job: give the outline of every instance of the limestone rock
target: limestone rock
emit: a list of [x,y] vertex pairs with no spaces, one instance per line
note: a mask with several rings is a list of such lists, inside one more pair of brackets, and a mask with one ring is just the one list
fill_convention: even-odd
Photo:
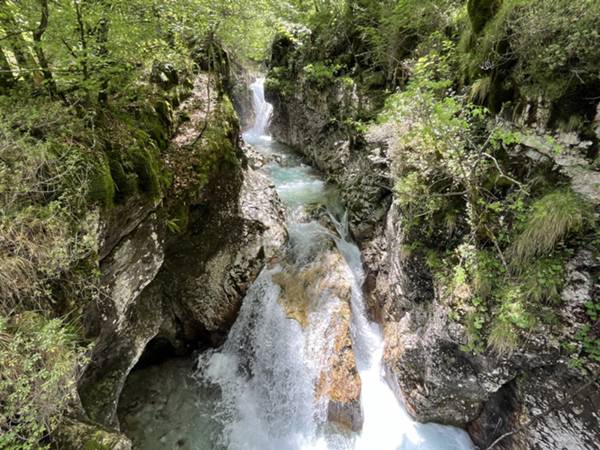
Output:
[[[330,319],[322,337],[332,344],[321,357],[320,366],[322,370],[318,377],[316,389],[317,399],[326,399],[328,420],[358,432],[362,428],[363,418],[360,400],[361,382],[357,367],[350,333],[351,313],[350,305],[352,285],[343,258],[336,249],[330,249],[322,254],[315,262],[296,271],[289,268],[273,275],[273,280],[283,288],[280,301],[288,316],[296,320],[305,328],[310,326],[310,314],[321,307],[323,301],[332,303],[333,307],[330,313]],[[319,352],[324,353],[323,349],[319,347]]]
[[166,298],[174,305],[175,314],[182,324],[186,339],[195,339],[203,335],[217,334],[223,336],[234,321],[246,291],[267,261],[276,255],[287,239],[282,208],[274,188],[263,175],[250,169],[243,171],[224,171],[216,175],[203,195],[207,201],[192,207],[190,215],[190,224],[185,234],[176,236],[169,242],[166,261],[160,276]]
[[[380,142],[374,141],[366,142],[361,134],[331,125],[331,118],[340,116],[358,109],[358,103],[367,101],[359,98],[355,88],[335,84],[325,89],[316,89],[298,75],[294,96],[272,89],[267,82],[265,93],[267,100],[273,104],[274,109],[271,131],[276,139],[296,149],[303,154],[332,181],[339,185],[342,199],[349,212],[349,222],[351,230],[359,241],[373,236],[375,226],[385,216],[391,196],[388,177],[386,147]],[[278,60],[275,53],[273,59]]]
[[[235,319],[246,290],[268,260],[274,258],[287,239],[282,208],[274,188],[264,176],[246,167],[247,163],[239,146],[237,119],[231,116],[219,145],[213,150],[227,152],[223,158],[205,169],[203,182],[197,184],[198,170],[190,166],[184,174],[193,174],[195,178],[174,183],[169,197],[152,199],[137,194],[104,214],[102,226],[98,229],[101,278],[101,294],[98,301],[89,304],[85,313],[86,335],[94,341],[89,364],[84,370],[78,388],[86,419],[118,431],[117,407],[124,383],[150,342],[165,341],[174,349],[182,350],[191,345],[215,345],[224,336]],[[200,127],[220,108],[208,108],[202,96],[210,90],[216,103],[216,89],[205,89],[211,78],[201,75],[196,78],[193,95],[180,105],[180,112],[190,118],[180,127],[165,156],[165,164],[171,168],[187,160],[177,158],[190,149],[186,145],[195,141]],[[189,211],[189,225],[183,233],[167,233],[166,226],[172,212],[170,206],[182,200],[173,193],[184,196]],[[150,345],[150,350],[164,347]]]
[[164,253],[164,228],[155,213],[151,214],[134,232],[124,238],[108,257],[101,263],[103,294],[99,303],[90,305],[86,316],[88,336],[97,338],[91,356],[91,360],[80,382],[79,390],[83,406],[91,419],[105,426],[118,428],[116,411],[119,395],[127,376],[140,357],[147,343],[157,334],[162,318],[162,308],[160,300],[148,294],[152,289],[145,289],[154,279],[163,263]]
[[522,139],[522,152],[529,158],[534,161],[541,161],[545,160],[555,165],[558,170],[571,181],[572,189],[594,204],[600,206],[600,171],[594,169],[582,154],[581,150],[578,146],[580,143],[578,139],[573,140],[573,136],[563,136],[563,148],[560,152],[556,152],[553,146],[540,137],[535,135],[524,135]]
[[[384,357],[391,382],[413,416],[422,422],[433,421],[461,426],[473,423],[471,430],[480,442],[491,442],[488,415],[498,414],[493,402],[504,402],[505,391],[516,382],[521,394],[512,397],[515,404],[513,423],[527,423],[522,417],[531,417],[544,408],[535,405],[547,397],[536,384],[542,370],[549,386],[575,386],[572,373],[566,370],[560,343],[548,332],[541,331],[529,337],[526,343],[509,355],[500,356],[490,351],[475,355],[461,350],[461,345],[467,342],[465,328],[449,319],[449,308],[441,297],[423,277],[420,263],[402,250],[404,242],[401,212],[393,206],[389,214],[386,234],[388,245],[385,266],[377,281],[376,293],[381,303],[386,345]],[[562,294],[564,303],[562,323],[568,324],[563,330],[562,340],[567,342],[585,321],[584,302],[597,294],[599,263],[590,252],[581,251],[567,264],[566,284]],[[597,433],[597,424],[576,417],[564,418],[540,420],[540,437],[525,438],[527,443],[505,448],[560,448],[561,436],[568,436],[573,425],[587,439]],[[547,447],[535,442],[550,442],[549,434],[556,435],[556,441]],[[585,417],[595,417],[594,408],[585,407]]]
[[600,397],[597,387],[585,380],[574,370],[562,367],[540,368],[518,377],[494,393],[477,420],[469,424],[468,430],[476,444],[481,448],[486,448],[499,437],[512,431],[520,431],[507,437],[495,447],[501,450],[526,449],[570,449],[593,450],[597,448],[600,430],[600,413],[597,407]]

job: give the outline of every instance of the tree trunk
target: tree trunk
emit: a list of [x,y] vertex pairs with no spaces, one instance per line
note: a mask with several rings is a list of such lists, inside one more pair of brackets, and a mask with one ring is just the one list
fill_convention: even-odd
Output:
[[88,57],[88,50],[86,33],[81,4],[79,0],[74,0],[73,2],[76,13],[77,27],[80,39],[80,43],[82,50],[82,63],[81,61],[83,75],[85,80],[89,80]]
[[[108,41],[109,25],[108,19],[102,18],[98,23],[96,40],[98,45],[98,55],[101,58],[106,60],[108,56],[108,49],[107,45]],[[107,103],[108,97],[108,80],[105,74],[101,74],[101,85],[100,90],[98,96],[98,102],[103,105]],[[101,68],[104,70],[104,67]]]
[[41,68],[45,83],[51,95],[57,95],[57,90],[56,85],[51,71],[49,67],[49,64],[42,46],[42,37],[48,27],[49,13],[48,0],[40,0],[41,8],[42,8],[40,21],[37,29],[33,31],[34,49],[40,68]]

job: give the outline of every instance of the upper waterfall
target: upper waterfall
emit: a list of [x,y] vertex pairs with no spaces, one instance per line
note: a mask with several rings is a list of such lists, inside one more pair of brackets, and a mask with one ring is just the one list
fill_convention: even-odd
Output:
[[255,122],[253,126],[246,134],[255,138],[259,138],[267,135],[267,129],[269,125],[273,110],[272,105],[265,100],[264,91],[264,78],[259,78],[253,82],[250,87],[253,93],[253,104],[255,112]]

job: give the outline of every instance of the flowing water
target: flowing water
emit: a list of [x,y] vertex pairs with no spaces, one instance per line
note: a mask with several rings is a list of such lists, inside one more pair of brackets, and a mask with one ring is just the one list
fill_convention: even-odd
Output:
[[[455,428],[433,424],[420,424],[410,418],[383,378],[383,340],[380,327],[367,319],[362,292],[364,277],[360,251],[351,239],[335,187],[327,184],[319,173],[308,165],[296,154],[265,134],[273,108],[264,100],[262,80],[253,83],[256,125],[243,136],[267,161],[260,170],[271,179],[286,207],[289,242],[280,261],[265,268],[247,293],[236,321],[222,348],[199,355],[199,360],[170,363],[132,373],[122,397],[121,423],[137,449],[232,450],[466,450],[474,448],[465,432]],[[339,322],[340,306],[343,301],[348,312],[351,341],[362,386],[360,398],[363,410],[364,424],[360,433],[351,432],[327,422],[327,399],[317,394],[319,377],[335,351],[331,325]],[[282,304],[282,278],[303,290],[312,282],[321,288],[297,293],[310,307],[294,319]],[[194,375],[190,369],[192,364],[197,368]]]
[[[292,152],[265,135],[272,109],[264,99],[262,80],[252,84],[256,114],[256,124],[243,137],[270,161],[262,170],[270,177],[288,210],[288,228],[291,235],[286,257],[297,268],[310,264],[327,248],[326,241],[333,241],[342,257],[339,264],[351,283],[351,338],[362,385],[361,399],[365,421],[361,433],[350,433],[326,422],[326,400],[316,400],[315,383],[332,348],[332,337],[326,332],[338,299],[332,292],[323,292],[314,299],[305,328],[287,315],[280,303],[281,287],[272,279],[287,268],[281,265],[266,268],[248,292],[238,318],[222,348],[199,357],[199,381],[220,387],[221,399],[217,407],[223,430],[219,445],[230,450],[306,450],[310,449],[403,450],[460,450],[473,448],[464,430],[433,424],[420,424],[410,418],[383,378],[383,338],[379,326],[367,319],[362,292],[364,277],[360,251],[350,238],[333,188],[327,185],[319,175]],[[307,211],[315,204],[327,205],[334,227],[328,228],[309,218]]]

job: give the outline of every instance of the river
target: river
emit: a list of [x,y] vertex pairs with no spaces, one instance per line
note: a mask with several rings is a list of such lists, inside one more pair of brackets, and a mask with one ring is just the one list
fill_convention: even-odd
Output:
[[[271,139],[266,132],[273,108],[264,100],[263,81],[258,79],[252,86],[256,119],[255,126],[243,135],[266,162],[260,170],[270,178],[285,206],[289,243],[280,261],[271,263],[263,270],[246,295],[238,317],[223,347],[205,352],[193,363],[172,363],[165,369],[155,368],[145,369],[146,374],[133,373],[148,390],[153,385],[171,392],[158,411],[153,405],[141,405],[125,419],[125,427],[138,447],[146,450],[179,448],[198,450],[466,450],[474,448],[464,430],[436,424],[421,424],[412,420],[384,379],[383,356],[384,343],[380,326],[367,319],[362,290],[364,275],[360,252],[349,235],[335,186],[328,185],[322,176],[294,152]],[[294,318],[282,305],[282,277],[297,277],[305,268],[319,265],[326,253],[341,255],[335,262],[335,275],[349,285],[350,333],[354,355],[361,383],[360,399],[364,420],[361,432],[352,432],[327,422],[327,399],[316,395],[317,385],[334,348],[331,327],[343,298],[335,288],[311,294],[305,321]],[[314,277],[331,276],[316,269]]]

